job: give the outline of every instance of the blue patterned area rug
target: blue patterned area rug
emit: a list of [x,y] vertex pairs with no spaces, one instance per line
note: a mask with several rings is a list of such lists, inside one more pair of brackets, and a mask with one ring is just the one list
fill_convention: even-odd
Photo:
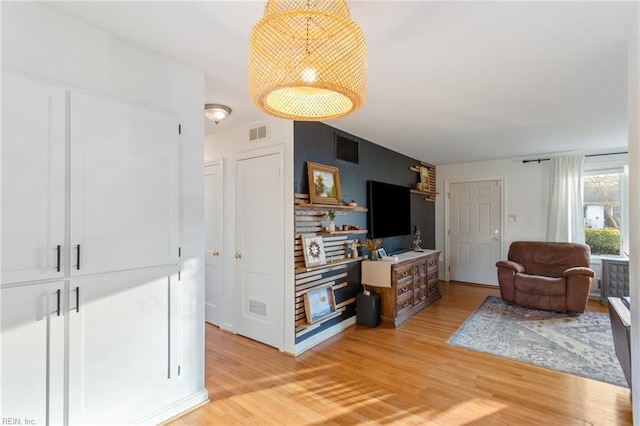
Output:
[[559,313],[530,309],[514,304],[502,301],[499,297],[489,296],[449,339],[447,343],[543,367],[624,387],[628,386],[614,350],[609,314],[588,311],[583,314]]

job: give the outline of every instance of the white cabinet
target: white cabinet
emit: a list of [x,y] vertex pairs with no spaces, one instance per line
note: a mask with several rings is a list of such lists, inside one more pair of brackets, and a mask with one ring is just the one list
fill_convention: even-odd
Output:
[[57,278],[64,276],[62,267],[65,230],[65,93],[64,89],[2,73],[2,131],[1,168],[2,172],[1,207],[2,251],[2,283],[21,282]]
[[170,385],[178,380],[182,329],[178,277],[178,122],[167,114],[97,96],[67,90],[3,73],[2,105],[2,366],[0,418],[34,419],[36,424],[130,423],[169,404]]
[[3,419],[28,419],[39,425],[50,424],[60,424],[63,420],[63,393],[64,319],[61,305],[63,288],[63,282],[53,282],[46,284],[37,284],[1,289],[1,346],[0,383],[2,391],[0,395],[0,410]]
[[[72,276],[175,264],[178,256],[177,230],[177,162],[179,157],[177,152],[178,124],[174,118],[168,115],[125,104],[121,102],[73,92],[70,96],[70,192],[71,272]],[[80,264],[78,267],[78,245],[80,253]]]
[[71,280],[69,296],[69,424],[128,423],[135,419],[138,408],[152,395],[149,390],[156,391],[172,379],[177,378],[180,354],[177,350],[181,324],[177,315],[173,315],[172,310],[177,310],[180,288],[176,275],[169,270],[160,269]]

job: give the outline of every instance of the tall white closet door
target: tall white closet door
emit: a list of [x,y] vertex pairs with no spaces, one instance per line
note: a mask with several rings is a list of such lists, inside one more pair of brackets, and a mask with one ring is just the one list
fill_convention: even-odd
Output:
[[26,419],[31,420],[35,425],[61,424],[63,420],[63,392],[64,320],[61,302],[63,282],[55,282],[0,289],[1,308],[0,312],[2,340],[0,347],[0,411],[3,419],[20,419],[24,425]]
[[29,281],[62,277],[64,272],[63,261],[65,226],[64,216],[65,190],[65,114],[66,92],[62,89],[32,80],[2,73],[2,101],[1,164],[2,176],[1,203],[2,257],[0,262],[2,270],[2,283]]
[[284,339],[283,312],[284,285],[284,263],[281,256],[284,251],[284,194],[282,170],[282,155],[279,153],[243,159],[236,162],[237,198],[236,214],[237,218],[237,286],[236,290],[237,310],[237,333],[278,348],[282,348]]
[[205,167],[205,290],[205,320],[217,326],[222,326],[223,292],[223,270],[222,253],[223,231],[222,222],[223,206],[222,163],[217,163]]
[[72,92],[71,97],[70,157],[71,165],[71,208],[70,215],[71,237],[71,276],[166,265],[177,263],[178,202],[178,123],[173,117],[113,100]]

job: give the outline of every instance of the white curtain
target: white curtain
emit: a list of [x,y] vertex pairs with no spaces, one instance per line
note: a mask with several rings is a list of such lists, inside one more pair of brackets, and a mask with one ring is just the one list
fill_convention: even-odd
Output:
[[546,241],[585,243],[583,201],[583,185],[582,181],[584,156],[576,156],[572,157],[552,158],[547,225]]

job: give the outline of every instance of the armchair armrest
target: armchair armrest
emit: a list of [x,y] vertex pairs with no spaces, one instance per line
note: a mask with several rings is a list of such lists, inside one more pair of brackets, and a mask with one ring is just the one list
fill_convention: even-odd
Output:
[[584,267],[573,267],[564,271],[563,275],[565,278],[570,276],[573,275],[583,275],[588,276],[591,278],[595,277],[595,273],[592,269]]
[[501,268],[499,267],[510,269],[516,272],[517,273],[521,273],[525,272],[525,270],[524,266],[523,266],[518,263],[511,261],[505,260],[501,260],[496,263],[496,267]]

